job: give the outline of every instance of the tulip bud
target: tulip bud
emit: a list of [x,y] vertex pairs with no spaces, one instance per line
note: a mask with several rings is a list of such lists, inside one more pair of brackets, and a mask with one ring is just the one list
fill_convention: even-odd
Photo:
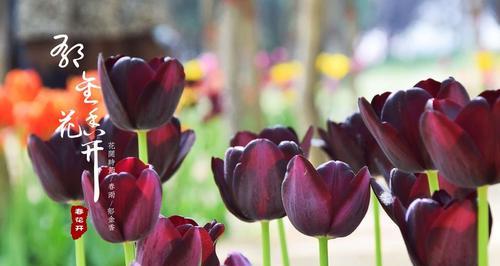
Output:
[[123,130],[131,131],[144,130],[149,130],[160,127],[170,121],[173,115],[182,94],[184,86],[185,75],[182,65],[175,59],[166,57],[162,58],[155,58],[147,62],[140,58],[133,58],[126,56],[121,56],[111,57],[105,60],[99,54],[98,63],[98,70],[100,78],[104,100],[112,122],[118,127]]
[[110,167],[104,166],[100,167],[99,177],[100,195],[98,202],[93,201],[94,196],[93,177],[88,171],[84,171],[81,178],[85,201],[90,210],[92,221],[96,230],[103,239],[113,243],[139,240],[144,237],[153,229],[157,222],[160,211],[162,195],[161,183],[158,175],[153,169],[151,165],[146,165],[136,158],[132,157],[128,157],[118,162],[115,166],[115,172],[112,172]]
[[370,197],[370,174],[366,166],[355,175],[348,165],[340,161],[330,161],[323,164],[316,169],[304,156],[297,155],[288,164],[286,175],[282,187],[282,194],[283,204],[289,219],[296,229],[308,236],[333,238],[344,237],[352,233],[358,226],[364,217],[368,208]]

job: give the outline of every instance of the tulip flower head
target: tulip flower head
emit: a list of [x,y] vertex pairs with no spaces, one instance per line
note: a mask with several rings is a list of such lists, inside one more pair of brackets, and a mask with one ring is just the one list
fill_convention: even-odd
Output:
[[[405,211],[413,201],[419,198],[430,198],[431,196],[428,187],[428,179],[426,173],[407,173],[396,168],[394,168],[390,173],[389,187],[387,188],[374,179],[371,180],[371,186],[380,203],[389,217],[395,221],[395,208],[404,208]],[[451,183],[449,183],[441,174],[438,177],[440,188],[445,191],[454,198],[459,199],[463,199],[475,192],[474,190],[457,187]]]
[[[195,140],[195,134],[193,130],[186,130],[182,131],[180,122],[177,118],[173,117],[170,122],[156,129],[147,132],[148,144],[148,155],[149,161],[160,176],[162,182],[166,182],[177,170],[190,150]],[[138,157],[137,134],[128,131],[124,131],[115,126],[108,117],[100,121],[100,127],[107,133],[99,138],[103,140],[103,146],[107,148],[110,143],[114,143],[115,151],[113,159],[117,161],[127,157]],[[105,151],[102,151],[99,156],[100,164],[104,165],[108,163],[108,157]]]
[[301,142],[299,141],[298,136],[294,129],[290,127],[286,127],[278,125],[277,126],[265,128],[261,132],[257,134],[249,131],[240,131],[235,134],[230,141],[230,147],[241,146],[245,146],[251,141],[259,138],[263,139],[267,139],[278,145],[285,141],[293,142],[299,146],[302,150],[306,157],[309,153],[313,132],[313,128],[309,127]]
[[392,93],[385,99],[384,95],[376,96],[370,104],[365,98],[360,98],[358,103],[361,116],[366,126],[394,166],[407,172],[420,172],[427,170],[435,169],[434,165],[424,145],[419,132],[419,120],[421,115],[425,110],[426,103],[430,99],[446,100],[447,105],[462,105],[469,101],[469,97],[464,87],[452,78],[441,82],[430,79],[417,83],[413,88],[406,90],[402,90]]
[[488,184],[495,184],[500,182],[500,90],[494,91],[485,91],[457,111],[452,113],[444,111],[440,108],[436,108],[436,103],[429,102],[429,110],[424,113],[420,122],[420,130],[425,145],[436,167],[453,183],[459,186],[474,188]]
[[160,127],[170,121],[173,115],[182,94],[184,86],[185,76],[182,65],[177,60],[168,57],[160,58],[154,58],[148,62],[140,58],[133,58],[126,56],[119,56],[111,57],[105,60],[99,54],[98,65],[98,70],[100,78],[104,100],[112,122],[118,127],[123,130],[133,131],[140,130],[148,130]]
[[344,237],[352,233],[358,226],[364,217],[368,208],[370,197],[370,174],[367,167],[363,167],[356,175],[346,163],[339,161],[330,161],[321,165],[316,169],[304,156],[296,155],[288,164],[286,175],[282,187],[282,194],[283,204],[287,215],[294,227],[302,233],[309,236],[335,238]]
[[[36,135],[30,135],[28,139],[28,153],[35,171],[45,191],[50,198],[57,202],[66,202],[84,199],[83,196],[81,181],[82,171],[92,169],[92,166],[81,152],[81,145],[89,141],[84,136],[76,138],[61,138],[60,132],[55,132],[49,140],[45,141],[40,138]],[[76,133],[70,130],[70,134],[76,134]]]
[[94,202],[93,176],[88,171],[84,171],[81,178],[85,201],[90,210],[92,221],[96,230],[104,240],[115,243],[119,242],[134,241],[138,240],[146,236],[154,227],[158,220],[161,205],[162,191],[160,178],[151,165],[147,165],[143,163],[138,159],[133,157],[128,157],[118,162],[115,166],[113,172],[111,168],[106,166],[101,166],[99,174],[99,183],[101,196],[97,202]]
[[329,156],[333,160],[339,160],[345,162],[351,166],[354,171],[359,171],[363,166],[367,166],[371,174],[375,176],[381,175],[388,179],[390,171],[393,167],[373,137],[364,124],[359,113],[354,113],[343,122],[339,123],[331,121],[327,121],[327,130],[319,129],[319,135],[324,141],[322,148]]
[[263,220],[270,220],[280,218],[285,216],[285,212],[281,201],[281,186],[286,168],[287,158],[302,152],[294,142],[285,141],[278,146],[272,142],[266,139],[254,139],[244,147],[238,146],[229,148],[226,152],[225,160],[217,158],[212,158],[212,170],[214,174],[215,180],[223,200],[229,211],[242,221],[251,222]]
[[474,196],[461,200],[452,199],[446,192],[442,191],[435,192],[432,198],[422,198],[412,201],[407,209],[403,208],[398,202],[395,209],[394,218],[396,223],[400,229],[413,265],[422,266],[453,265],[476,265],[477,261],[477,250],[476,246],[477,236],[477,207]]
[[159,220],[151,234],[140,240],[137,245],[137,258],[134,265],[140,265],[144,266],[149,265],[195,266],[199,265],[204,266],[219,266],[220,264],[215,251],[215,246],[217,239],[224,231],[224,225],[216,222],[215,220],[207,224],[203,227],[199,226],[196,222],[190,219],[179,216],[172,216],[168,218],[160,217]]
[[234,252],[230,254],[226,259],[223,266],[250,266],[252,265],[248,259],[240,253],[236,252]]

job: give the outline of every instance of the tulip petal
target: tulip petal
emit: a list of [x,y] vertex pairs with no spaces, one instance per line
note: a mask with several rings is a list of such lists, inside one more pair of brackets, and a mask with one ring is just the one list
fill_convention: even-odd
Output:
[[314,129],[311,125],[306,132],[300,144],[300,147],[303,151],[305,156],[308,157],[311,145],[311,141],[314,133]]
[[[371,177],[367,167],[365,165],[357,174],[346,187],[349,193],[341,198],[339,196],[340,189],[336,189],[333,195],[333,203],[335,216],[330,226],[329,236],[334,237],[344,237],[350,234],[359,226],[367,211],[370,199],[370,188],[369,183]],[[338,201],[342,204],[337,204]]]
[[248,259],[240,253],[236,252],[229,254],[224,263],[224,266],[250,266],[252,265]]
[[[160,212],[162,197],[162,192],[161,183],[157,174],[153,169],[144,169],[137,180],[136,185],[138,189],[138,195],[135,201],[127,201],[130,209],[127,216],[126,221],[123,225],[124,234],[131,240],[140,239],[149,233],[154,227],[158,219]],[[116,188],[121,190],[121,187]]]
[[166,59],[163,65],[159,67],[154,77],[149,83],[137,100],[135,104],[137,113],[136,120],[136,126],[141,129],[152,129],[165,124],[171,119],[178,104],[184,88],[184,71],[182,65],[176,59]]
[[127,158],[120,160],[115,166],[115,170],[117,173],[126,172],[130,173],[133,176],[140,176],[143,170],[149,167],[141,161],[141,160],[136,157],[127,157]]
[[201,230],[197,227],[193,227],[183,235],[182,239],[178,240],[173,243],[173,249],[168,253],[166,257],[163,265],[176,266],[196,266],[201,264],[202,260],[202,242],[200,234]]
[[267,139],[271,141],[277,145],[283,141],[292,141],[298,144],[299,144],[299,142],[298,137],[294,129],[290,127],[286,127],[278,125],[278,126],[263,129],[259,134],[258,137],[260,138]]
[[303,156],[297,155],[289,162],[285,178],[282,187],[282,192],[283,204],[287,214],[291,222],[295,228],[304,234],[311,236],[326,236],[329,230],[331,220],[333,216],[333,211],[331,207],[332,201],[332,196],[324,179]]
[[[110,230],[108,227],[108,221],[109,217],[108,212],[108,208],[112,208],[108,202],[107,204],[107,197],[100,196],[98,203],[94,202],[94,195],[93,178],[92,174],[88,171],[84,171],[82,174],[82,185],[84,193],[84,198],[86,203],[90,210],[92,222],[96,230],[103,239],[110,242],[115,243],[123,242],[125,238],[118,225],[115,230]],[[104,194],[105,192],[101,190],[100,192]]]
[[195,132],[192,130],[187,130],[181,133],[181,137],[179,145],[180,148],[177,154],[177,156],[174,162],[173,163],[164,175],[162,175],[162,182],[166,181],[176,172],[191,149],[196,139]]
[[[70,180],[73,179],[79,180],[78,175],[74,176],[64,176],[62,165],[60,165],[59,158],[50,147],[43,142],[40,138],[35,135],[30,135],[28,142],[28,151],[34,170],[38,177],[47,195],[53,200],[57,202],[64,202],[73,199],[81,199],[83,195],[80,186],[76,185],[71,186]],[[62,141],[72,141],[70,140],[61,140]]]
[[177,230],[175,226],[169,219],[164,217],[160,217],[153,231],[149,235],[142,239],[138,241],[137,246],[137,256],[136,261],[143,265],[164,265],[164,261],[167,255],[172,252],[174,248],[173,245],[179,241],[175,241],[182,238],[180,234]]
[[385,103],[388,97],[390,96],[391,92],[388,92],[388,91],[381,94],[378,94],[373,97],[370,103],[374,111],[378,117],[381,117],[382,110]]
[[396,222],[395,217],[394,210],[394,204],[396,199],[392,194],[390,190],[386,188],[379,184],[375,178],[370,179],[370,184],[380,204],[386,213],[392,220]]
[[438,217],[433,217],[432,225],[427,232],[427,241],[425,241],[426,264],[432,266],[437,265],[475,265],[477,262],[477,254],[475,242],[477,241],[477,236],[476,209],[471,199],[459,202],[455,202],[441,212]]
[[[354,131],[349,128],[349,123],[336,123],[329,121],[328,123],[329,145],[332,151],[336,156],[331,158],[335,160],[340,160],[345,162],[349,164],[352,168],[358,170],[362,168],[365,164],[364,152],[355,140],[353,135]],[[349,119],[346,121],[350,121]]]
[[253,217],[258,220],[269,220],[283,217],[285,214],[281,200],[281,184],[284,177],[286,166],[286,162],[282,153],[275,144],[266,139],[256,139],[249,143],[243,151],[240,161],[234,169],[232,188],[236,202],[239,208],[246,217]]
[[416,84],[414,86],[425,90],[426,91],[435,98],[438,94],[441,87],[441,82],[435,80],[431,78],[428,79],[420,81]]
[[[419,129],[419,125],[418,123],[421,115],[424,110],[428,100],[432,98],[432,96],[424,90],[414,88],[408,90],[394,92],[387,100],[382,111],[381,120],[390,124],[395,129],[398,134],[409,146],[413,154],[422,168],[418,169],[406,169],[402,167],[397,167],[409,172],[419,172],[422,170],[433,169],[433,165],[421,139]],[[390,147],[388,148],[392,149],[395,147]]]
[[212,171],[214,175],[215,182],[219,190],[222,199],[226,207],[230,212],[241,220],[250,222],[252,220],[244,216],[240,211],[236,204],[231,188],[227,185],[225,177],[224,162],[222,159],[213,157],[211,163]]
[[414,172],[424,170],[424,168],[418,160],[412,149],[409,145],[391,125],[385,122],[381,123],[379,119],[369,103],[364,98],[360,98],[358,105],[359,105],[360,113],[366,126],[369,130],[385,154],[395,167],[397,167],[407,171]]
[[282,141],[278,146],[278,147],[283,154],[286,161],[288,161],[293,157],[296,155],[302,155],[303,153],[302,149],[294,142],[290,141]]
[[247,131],[239,131],[234,135],[230,141],[230,145],[231,147],[240,146],[245,146],[251,141],[257,138],[258,138],[257,134]]
[[417,199],[411,203],[407,211],[406,218],[406,227],[408,234],[406,244],[408,250],[412,250],[417,257],[412,257],[412,260],[418,261],[417,265],[426,265],[425,261],[427,257],[426,243],[428,234],[431,228],[432,223],[440,213],[440,207],[439,203],[431,199]]
[[130,119],[130,115],[125,108],[122,103],[118,94],[115,90],[109,75],[108,70],[121,58],[111,58],[105,61],[100,53],[98,59],[98,69],[104,100],[107,107],[107,110],[110,114],[110,118],[116,126],[123,130],[134,131],[134,126]]
[[437,168],[452,182],[463,187],[473,187],[485,184],[487,180],[479,179],[484,177],[483,173],[482,156],[480,152],[466,132],[455,123],[439,112],[428,111],[423,114],[420,122],[421,134],[427,149],[433,160]]
[[441,83],[441,87],[439,91],[439,92],[435,98],[442,99],[447,99],[454,102],[459,105],[461,106],[465,106],[470,100],[470,98],[466,90],[462,84],[454,79],[455,78],[450,77]]
[[[494,116],[490,109],[488,102],[480,96],[471,101],[468,105],[466,105],[457,117],[455,121],[471,138],[481,153],[484,161],[483,168],[486,174],[483,178],[487,179],[495,177],[495,163],[496,141],[499,135],[495,135],[495,131]],[[488,180],[492,183],[496,183],[495,180]],[[500,181],[500,176],[498,176],[498,181]]]

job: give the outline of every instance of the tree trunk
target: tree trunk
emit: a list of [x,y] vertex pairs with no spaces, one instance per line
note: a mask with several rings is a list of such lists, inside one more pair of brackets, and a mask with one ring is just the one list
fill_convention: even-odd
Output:
[[9,25],[9,19],[11,16],[9,13],[10,7],[9,5],[10,1],[6,0],[2,0],[0,3],[0,41],[0,57],[0,82],[2,82],[6,73],[8,70],[10,62],[9,61],[9,52],[10,46],[9,48],[11,38],[10,34]]
[[[315,127],[322,126],[322,122],[317,108],[315,104],[319,78],[319,73],[316,71],[315,64],[316,59],[321,50],[323,38],[323,12],[324,0],[312,0],[308,1],[298,1],[298,21],[297,30],[298,34],[297,39],[297,58],[302,62],[304,69],[301,78],[297,80],[297,86],[300,95],[299,106],[303,108],[297,108],[301,127],[302,132],[311,124]],[[316,164],[320,162],[324,157],[321,151],[314,147],[311,151],[311,161]]]
[[257,49],[253,3],[251,0],[241,0],[237,1],[224,1],[222,19],[219,31],[219,53],[221,61],[221,65],[224,72],[224,85],[228,97],[225,97],[226,113],[229,119],[232,132],[243,129],[257,130],[262,127],[260,102],[259,98],[260,94],[258,86],[258,73],[254,62]]

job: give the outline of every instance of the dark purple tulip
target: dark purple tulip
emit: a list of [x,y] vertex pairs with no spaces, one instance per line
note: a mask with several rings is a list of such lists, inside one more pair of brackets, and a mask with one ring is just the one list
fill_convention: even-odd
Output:
[[286,165],[289,159],[298,154],[302,154],[302,150],[298,147],[296,143],[291,141],[283,141],[278,145],[267,139],[254,139],[248,143],[245,147],[239,146],[232,147],[227,150],[225,156],[225,160],[217,158],[212,158],[212,170],[214,174],[215,181],[218,187],[223,200],[228,210],[241,220],[249,222],[264,220],[270,220],[284,217],[285,213],[281,199],[281,186],[286,170]]
[[[147,132],[148,144],[148,155],[149,161],[160,176],[162,182],[165,182],[175,173],[190,150],[195,140],[195,134],[193,130],[187,130],[181,131],[181,126],[178,118],[172,117],[171,121],[160,127]],[[101,128],[107,133],[100,138],[103,140],[102,146],[107,148],[99,154],[100,165],[108,165],[108,160],[111,159],[117,161],[127,157],[138,157],[137,134],[127,131],[120,130],[107,117],[100,121]],[[108,144],[114,141],[115,155],[108,158]]]
[[[86,156],[81,153],[82,145],[88,141],[86,137],[71,138],[67,137],[61,138],[60,132],[55,132],[53,136],[48,140],[44,141],[37,136],[32,134],[28,139],[28,153],[32,163],[35,172],[39,178],[44,189],[49,197],[56,202],[65,202],[84,199],[81,184],[81,175],[84,170],[88,169],[92,169],[92,164],[86,160]],[[77,133],[72,131],[72,135]]]
[[424,113],[420,122],[420,131],[426,147],[436,167],[454,184],[465,187],[473,188],[489,184],[500,183],[500,90],[484,92],[464,106],[455,117],[449,115],[439,110],[432,109]]
[[419,130],[419,120],[428,100],[433,98],[443,102],[442,106],[457,105],[462,105],[469,101],[469,97],[463,86],[452,78],[450,78],[440,83],[434,80],[430,79],[417,83],[414,88],[399,91],[391,93],[380,110],[381,103],[381,99],[373,99],[371,104],[364,98],[360,98],[358,104],[360,109],[360,113],[366,126],[378,143],[388,158],[396,168],[409,172],[419,172],[435,168],[423,143]]
[[137,252],[136,265],[148,266],[151,265],[162,265],[197,266],[201,264],[203,266],[219,266],[220,264],[215,251],[215,246],[217,238],[224,232],[224,225],[214,221],[201,227],[193,220],[178,216],[172,216],[167,218],[161,216],[154,230],[147,236],[139,241],[137,247]]
[[353,232],[358,226],[364,217],[368,208],[370,197],[370,174],[367,167],[363,167],[356,175],[346,163],[339,161],[330,161],[321,165],[316,169],[305,157],[298,155],[289,162],[286,174],[282,187],[283,204],[289,219],[296,229],[306,235],[317,237],[324,236],[331,238],[345,237]]
[[90,210],[92,221],[96,230],[104,240],[115,243],[119,242],[134,241],[138,240],[144,237],[153,229],[157,222],[160,211],[162,195],[161,183],[158,175],[153,169],[151,165],[146,165],[138,159],[133,157],[128,157],[118,162],[115,167],[115,172],[110,172],[110,168],[106,166],[100,167],[99,177],[100,195],[98,202],[93,201],[94,196],[93,177],[88,171],[84,171],[81,178],[85,201]]
[[250,266],[252,265],[248,259],[240,253],[236,252],[233,252],[227,257],[224,263],[224,266]]
[[296,143],[302,150],[305,156],[307,156],[309,152],[312,138],[314,132],[312,127],[309,127],[301,142],[299,141],[298,136],[293,128],[277,125],[279,126],[269,127],[264,129],[258,134],[248,131],[240,131],[235,134],[230,141],[230,147],[241,146],[245,146],[251,141],[258,138],[267,139],[278,145],[284,141],[290,141]]
[[98,62],[98,70],[100,78],[104,100],[111,119],[115,125],[123,130],[133,131],[140,130],[149,130],[160,127],[169,121],[174,113],[184,88],[185,75],[182,65],[177,60],[168,57],[158,58],[154,58],[147,62],[140,58],[124,56],[115,56],[104,60],[101,54],[99,55]]
[[364,166],[368,166],[371,174],[375,176],[383,176],[388,180],[390,171],[393,167],[373,137],[364,124],[359,113],[354,113],[343,122],[338,123],[328,120],[326,130],[318,129],[319,135],[324,141],[322,148],[329,156],[333,160],[339,160],[347,163],[357,172]]
[[[390,176],[389,187],[386,188],[381,185],[374,179],[371,180],[371,185],[380,203],[390,218],[395,220],[394,212],[396,207],[395,203],[397,200],[398,204],[397,207],[407,209],[414,200],[420,198],[430,198],[427,174],[423,173],[407,173],[395,168],[391,171]],[[448,182],[439,174],[439,187],[455,198],[462,199],[468,196],[476,191],[469,189],[459,188]]]
[[477,207],[473,195],[463,200],[453,200],[445,191],[439,191],[434,193],[432,198],[415,199],[406,210],[398,200],[396,203],[394,218],[396,223],[400,229],[413,265],[419,266],[466,265],[477,265]]

